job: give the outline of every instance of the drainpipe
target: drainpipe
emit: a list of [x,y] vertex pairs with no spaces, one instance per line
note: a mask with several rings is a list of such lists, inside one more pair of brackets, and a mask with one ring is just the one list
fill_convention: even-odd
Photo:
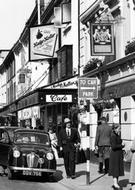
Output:
[[37,0],[38,13],[38,24],[39,26],[41,22],[40,21],[40,0]]
[[78,0],[78,76],[80,76],[80,0]]

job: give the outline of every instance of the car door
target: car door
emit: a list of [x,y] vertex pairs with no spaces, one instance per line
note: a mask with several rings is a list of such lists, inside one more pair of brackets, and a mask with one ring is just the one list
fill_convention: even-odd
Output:
[[9,136],[7,131],[3,129],[0,129],[0,165],[2,165],[6,166],[8,162],[8,153],[11,145],[10,142]]

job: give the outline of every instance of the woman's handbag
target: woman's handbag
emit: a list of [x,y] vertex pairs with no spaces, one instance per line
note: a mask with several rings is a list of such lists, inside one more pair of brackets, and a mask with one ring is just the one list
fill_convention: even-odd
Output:
[[133,153],[130,149],[125,151],[124,152],[124,161],[127,162],[131,162],[133,154]]

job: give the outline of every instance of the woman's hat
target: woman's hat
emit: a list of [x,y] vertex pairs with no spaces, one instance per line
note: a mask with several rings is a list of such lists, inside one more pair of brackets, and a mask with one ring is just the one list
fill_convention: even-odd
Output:
[[69,118],[65,118],[64,121],[65,124],[68,123],[72,122],[71,121]]
[[100,121],[106,121],[106,117],[102,117],[101,116]]
[[113,124],[113,128],[112,126],[113,130],[114,130],[120,127],[121,127],[119,123],[117,123]]

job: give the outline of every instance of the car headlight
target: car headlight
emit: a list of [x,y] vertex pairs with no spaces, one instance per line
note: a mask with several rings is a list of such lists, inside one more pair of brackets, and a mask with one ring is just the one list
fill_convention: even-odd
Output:
[[49,153],[46,154],[46,158],[49,160],[52,160],[54,158],[53,154],[49,152]]
[[13,152],[13,156],[16,158],[20,157],[20,152],[18,150],[14,150]]

